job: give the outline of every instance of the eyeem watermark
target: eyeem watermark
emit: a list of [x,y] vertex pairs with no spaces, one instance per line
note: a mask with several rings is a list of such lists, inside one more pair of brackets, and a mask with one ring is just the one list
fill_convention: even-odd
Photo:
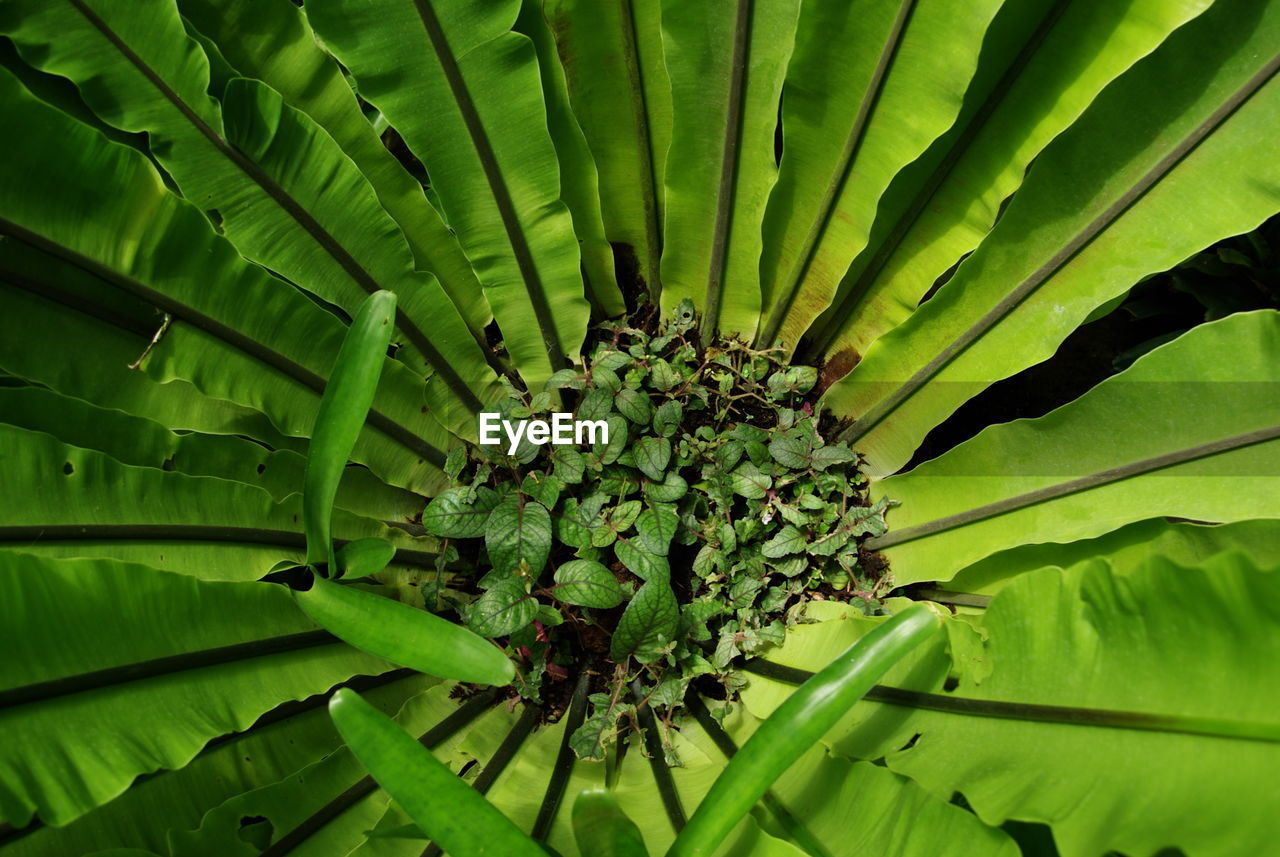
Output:
[[514,455],[522,439],[539,446],[549,442],[556,445],[609,443],[609,428],[606,420],[575,420],[573,414],[560,412],[552,414],[550,422],[539,419],[504,420],[499,413],[484,412],[479,414],[479,442],[483,445],[500,445],[504,434],[509,443],[507,455]]

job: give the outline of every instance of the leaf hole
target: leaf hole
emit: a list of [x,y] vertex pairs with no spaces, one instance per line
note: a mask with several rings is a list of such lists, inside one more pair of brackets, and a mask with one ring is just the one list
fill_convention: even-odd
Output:
[[622,242],[610,242],[613,251],[615,274],[619,287],[623,294],[624,303],[629,314],[636,313],[647,298],[647,287],[635,249],[631,244]]
[[62,471],[65,475],[71,475],[76,471],[73,465],[70,461],[66,461],[63,466]]
[[274,825],[264,816],[244,816],[239,821],[238,838],[261,851],[265,850],[271,843],[274,835]]
[[780,98],[774,133],[774,148],[775,166],[780,165],[784,148],[782,101]]
[[503,336],[496,319],[488,324],[484,329],[486,344],[491,348],[497,350],[501,347],[503,340]]

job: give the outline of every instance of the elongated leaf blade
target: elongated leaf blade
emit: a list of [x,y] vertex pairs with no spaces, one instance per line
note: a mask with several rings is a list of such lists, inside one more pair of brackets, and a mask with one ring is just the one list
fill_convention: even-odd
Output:
[[843,712],[859,700],[891,666],[938,631],[941,619],[929,608],[920,604],[908,609],[879,625],[802,686],[765,720],[725,768],[666,854],[670,857],[713,854],[736,824],[766,792],[774,781],[839,720]]
[[[67,3],[17,5],[5,26],[21,52],[44,71],[65,76],[80,84],[88,102],[105,120],[125,130],[145,132],[159,142],[153,148],[184,194],[213,212],[238,250],[349,311],[367,294],[385,287],[402,294],[402,310],[428,308],[430,312],[415,319],[403,311],[397,323],[411,344],[400,355],[417,369],[428,363],[463,411],[478,411],[479,401],[461,375],[480,358],[479,347],[433,278],[413,273],[411,255],[400,230],[377,202],[366,181],[327,135],[267,87],[237,78],[227,85],[225,120],[222,107],[204,93],[209,84],[209,64],[200,46],[185,33],[175,4],[140,5],[71,0]],[[471,351],[471,359],[441,351],[422,333],[427,322],[434,328],[454,329],[448,346]],[[280,164],[281,157],[301,150],[315,160],[310,170],[300,171]],[[447,399],[439,400],[442,418],[450,417]]]
[[856,258],[840,285],[837,298],[817,322],[808,355],[826,354],[835,371],[845,372],[868,350],[870,343],[912,314],[935,281],[983,240],[1006,200],[1020,185],[1030,161],[1055,137],[1072,124],[1105,86],[1151,51],[1173,31],[1204,11],[1211,4],[1202,0],[1148,0],[1123,6],[1078,4],[1063,0],[1052,3],[1005,3],[987,33],[977,71],[965,95],[965,103],[953,126],[897,177],[881,199],[867,247]]
[[[535,390],[579,348],[589,311],[583,292],[579,252],[569,211],[561,201],[557,156],[549,134],[534,46],[526,37],[511,32],[521,0],[504,0],[481,7],[427,0],[421,2],[324,0],[308,5],[307,15],[323,41],[353,74],[363,97],[378,106],[426,166],[448,222],[472,261],[503,334],[505,345],[525,381]],[[428,114],[421,105],[434,105]]]
[[314,119],[356,164],[375,190],[380,203],[401,227],[419,268],[434,274],[473,332],[481,336],[492,315],[479,283],[455,236],[428,202],[420,184],[396,160],[374,131],[337,64],[320,48],[303,12],[288,0],[181,0],[179,7],[185,18],[216,44],[220,53],[241,75],[261,80],[280,94],[286,102]]
[[643,836],[638,826],[624,812],[612,794],[602,790],[581,792],[574,801],[572,811],[575,838],[580,852],[605,857],[648,857]]
[[394,293],[381,291],[369,296],[358,310],[340,348],[322,397],[308,453],[303,496],[304,522],[308,545],[308,564],[327,563],[331,573],[338,573],[330,531],[334,499],[350,453],[363,425],[374,396],[393,328],[396,301]]
[[[1280,600],[1280,578],[1251,565],[1239,555],[1223,554],[1195,568],[1156,559],[1126,576],[1116,575],[1104,561],[1093,560],[1065,571],[1048,569],[1026,575],[1001,592],[980,622],[986,641],[960,669],[960,685],[946,695],[972,700],[1064,705],[1095,712],[1065,723],[1024,716],[1000,719],[915,710],[898,724],[897,735],[922,733],[910,748],[888,754],[889,767],[914,778],[935,794],[961,789],[982,820],[993,825],[1012,815],[1048,823],[1063,850],[1078,853],[1150,853],[1169,846],[1212,857],[1266,849],[1276,835],[1276,816],[1264,811],[1280,751],[1280,724],[1277,720],[1277,642],[1273,618]],[[1124,798],[1137,792],[1146,796],[1139,804]],[[1087,651],[1089,670],[1078,669]],[[1218,834],[1231,829],[1230,842]]]
[[660,28],[660,0],[628,0],[622,3],[600,3],[593,0],[544,0],[543,7],[562,59],[571,104],[599,170],[600,202],[606,235],[624,267],[634,267],[640,284],[654,301],[660,292],[660,263],[662,236],[663,179],[670,140],[672,116],[670,82],[665,64]]
[[597,168],[582,130],[570,104],[564,72],[554,39],[543,14],[542,0],[522,0],[514,30],[525,35],[534,43],[552,140],[558,156],[562,198],[569,209],[580,248],[587,296],[600,316],[609,317],[622,315],[626,308],[616,280],[614,253],[606,238],[601,206]]
[[96,559],[52,559],[0,551],[0,633],[7,655],[0,667],[0,721],[11,734],[22,734],[28,740],[4,742],[0,752],[0,819],[22,828],[34,813],[48,824],[65,824],[122,793],[139,774],[186,765],[211,738],[247,728],[258,716],[285,701],[305,698],[355,674],[385,672],[391,666],[313,632],[315,627],[290,607],[282,590],[255,583],[209,582],[126,563]]
[[397,724],[368,704],[352,691],[342,689],[335,694],[330,704],[330,713],[339,731],[360,761],[405,810],[420,828],[450,853],[462,857],[501,854],[516,857],[545,857],[545,851],[409,735]]
[[480,684],[506,685],[514,678],[514,666],[496,646],[466,629],[439,617],[397,601],[317,577],[310,589],[293,593],[297,603],[313,620],[353,646],[413,669],[432,675]]
[[[8,270],[4,301],[23,305],[26,312],[52,326],[56,318],[81,331],[89,317],[142,339],[125,365],[140,362],[158,381],[185,380],[207,395],[265,414],[281,435],[309,437],[319,396],[346,327],[295,289],[244,261],[227,241],[216,234],[195,207],[168,192],[148,160],[32,98],[9,73],[0,71],[1,102],[6,119],[30,130],[0,167],[0,182],[7,191],[0,214],[0,231],[10,237],[0,247],[0,264]],[[442,481],[439,470],[450,435],[419,404],[422,379],[398,363],[384,369],[381,393],[353,457],[390,482],[433,493]],[[111,391],[96,392],[72,367],[53,376],[66,391],[98,401]],[[48,377],[39,362],[17,355],[5,359],[28,367],[19,374]],[[65,200],[72,200],[93,218],[76,222],[65,217]],[[244,421],[245,433],[277,446],[286,445]],[[136,390],[121,405],[148,407],[149,397]],[[164,313],[171,317],[163,335],[147,350],[149,339],[163,324]],[[185,427],[180,415],[168,418],[170,427]],[[57,335],[42,344],[40,351],[52,351]],[[217,290],[203,287],[210,278],[221,284]]]
[[[753,337],[758,321],[761,297],[758,284],[762,221],[768,196],[778,176],[772,140],[783,80],[791,53],[800,5],[799,0],[737,0],[731,3],[700,4],[675,1],[662,4],[664,51],[672,88],[673,133],[666,164],[662,307],[670,315],[681,301],[691,297],[703,315],[701,330],[705,342],[717,331]],[[707,44],[722,46],[708,51]]]
[[979,0],[960,17],[946,0],[900,0],[857,6],[840,3],[805,3],[798,27],[795,52],[787,70],[786,93],[782,103],[782,160],[763,224],[763,251],[760,267],[764,316],[758,338],[763,345],[781,342],[793,349],[815,314],[826,308],[856,253],[864,247],[879,199],[893,177],[926,150],[954,121],[975,68],[985,31],[1001,0]]
[[[10,490],[0,496],[0,551],[19,551],[50,556],[84,556],[122,559],[212,580],[254,580],[266,574],[280,560],[304,561],[304,544],[301,503],[296,495],[277,503],[260,488],[223,479],[122,464],[98,451],[73,447],[47,434],[0,424],[0,459]],[[334,519],[334,535],[343,541],[374,536],[396,544],[401,561],[430,566],[435,558],[426,551],[436,546],[433,541],[415,539],[382,523],[339,512]]]
[[[204,393],[189,382],[176,378],[162,384],[147,374],[128,368],[144,351],[157,329],[148,324],[127,322],[123,313],[102,320],[30,289],[40,283],[91,281],[89,275],[42,254],[23,252],[6,241],[0,251],[0,364],[8,374],[84,401],[132,415],[174,429],[185,429],[213,434],[235,434],[256,438],[278,450],[295,449],[302,443],[279,432],[263,413]],[[77,350],[47,347],[64,339],[80,343]],[[97,356],[92,362],[81,358],[87,352]],[[154,325],[155,312],[146,313]]]
[[[870,762],[853,762],[833,756],[817,746],[777,780],[773,789],[797,811],[814,836],[832,846],[832,853],[873,854],[896,853],[918,855],[966,854],[1016,857],[1022,853],[1016,842],[1001,829],[984,825],[969,812],[925,790],[911,780]],[[817,808],[804,798],[819,789],[825,798]],[[778,825],[765,828],[776,833]],[[910,818],[910,824],[902,824],[903,818]]]
[[1219,523],[1280,514],[1280,313],[1262,310],[1203,325],[1140,359],[1128,370],[1105,381],[1079,399],[1041,418],[999,425],[910,472],[875,483],[875,493],[901,502],[888,512],[889,533],[869,543],[887,552],[897,582],[947,579],[959,569],[997,551],[1030,542],[1066,542],[1099,536],[1135,521],[1164,515]]
[[[946,285],[905,323],[880,339],[853,372],[829,390],[826,399],[833,411],[856,421],[843,437],[866,456],[870,473],[886,476],[906,462],[926,432],[987,385],[1049,357],[1061,341],[1098,307],[1150,274],[1170,268],[1210,242],[1248,230],[1280,208],[1280,169],[1266,142],[1280,99],[1276,45],[1280,39],[1280,10],[1265,2],[1236,7],[1216,6],[1178,32],[1109,87],[1074,126],[1047,148],[996,228]],[[1202,56],[1203,63],[1184,63],[1188,51]],[[1182,100],[1165,97],[1171,91],[1195,94]],[[1177,216],[1194,206],[1195,218]]]
[[989,597],[1022,574],[1053,565],[1065,567],[1078,564],[1095,557],[1104,557],[1117,573],[1126,575],[1154,557],[1161,557],[1183,565],[1194,565],[1222,553],[1239,552],[1260,568],[1280,567],[1280,519],[1258,519],[1213,525],[1152,519],[1131,524],[1097,538],[1068,543],[1028,544],[994,554],[962,570],[945,585],[947,589]]
[[[305,457],[287,449],[269,450],[242,437],[171,430],[154,421],[90,403],[40,387],[11,387],[0,389],[0,422],[32,431],[44,432],[71,446],[100,451],[123,464],[179,472],[194,476],[213,476],[262,488],[278,502],[302,491]],[[412,516],[421,508],[421,499],[413,493],[388,487],[364,468],[345,468],[334,505],[367,518],[397,520]]]
[[[430,373],[426,396],[440,420],[462,437],[474,436],[474,414],[500,394],[495,375],[482,356],[481,348],[434,277],[415,274],[401,231],[376,202],[366,179],[353,168],[336,144],[303,113],[288,106],[277,92],[258,82],[237,78],[228,82],[222,99],[227,142],[252,159],[264,186],[281,188],[272,192],[273,199],[287,191],[295,202],[277,205],[284,210],[305,206],[308,212],[294,217],[305,225],[323,216],[332,225],[307,230],[333,256],[345,261],[342,268],[358,286],[339,298],[303,271],[284,265],[276,269],[328,299],[354,312],[370,292],[391,283],[397,293],[398,358],[421,373]],[[273,210],[260,204],[244,211],[244,228],[263,233]],[[300,156],[309,163],[309,181],[298,182],[296,164]],[[331,231],[343,234],[346,245],[360,245],[339,252]],[[234,212],[222,213],[228,229]],[[241,244],[250,240],[231,236]],[[263,255],[262,260],[281,265]],[[363,266],[354,261],[365,257]]]

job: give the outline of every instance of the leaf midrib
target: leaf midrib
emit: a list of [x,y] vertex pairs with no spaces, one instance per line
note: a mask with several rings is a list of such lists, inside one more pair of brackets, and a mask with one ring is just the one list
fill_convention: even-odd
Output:
[[845,429],[839,436],[840,442],[852,444],[872,430],[955,359],[1017,308],[1042,285],[1054,276],[1139,201],[1280,71],[1280,54],[1277,54],[1183,138],[1121,195],[1070,239],[1066,244],[914,374]]
[[736,0],[733,49],[730,66],[731,74],[730,90],[727,102],[721,159],[721,167],[713,226],[711,253],[701,327],[703,342],[712,342],[718,330],[724,289],[724,275],[737,195],[741,143],[745,114],[743,103],[745,96],[754,0]]
[[[322,377],[247,335],[122,273],[0,216],[0,234],[6,234],[42,252],[60,259],[110,285],[145,301],[160,310],[204,332],[313,391],[317,396],[322,395],[326,382]],[[375,409],[370,409],[367,419],[368,424],[438,469],[443,469],[446,454],[415,434],[411,430]],[[67,293],[61,290],[47,289],[26,276],[0,269],[0,274],[16,286],[43,298],[56,300]],[[111,324],[115,324],[118,316],[107,308],[94,306],[80,297],[65,305]],[[137,332],[134,324],[121,329]]]
[[1153,456],[1036,490],[1017,495],[923,523],[891,531],[882,536],[872,538],[863,543],[869,550],[880,550],[975,523],[1042,503],[1112,484],[1134,477],[1280,438],[1280,426],[1273,426]]
[[536,266],[495,153],[474,101],[441,25],[429,0],[414,0],[414,5],[425,33],[440,67],[476,153],[519,270],[553,370],[562,370],[568,365],[540,275]]
[[[1224,739],[1280,743],[1280,725],[1230,720],[1192,715],[1175,715],[1130,711],[983,699],[917,691],[875,684],[864,698],[868,701],[913,708],[982,717],[1192,735]],[[741,664],[743,669],[769,679],[790,684],[802,684],[816,674],[807,670],[756,659]]]
[[56,698],[98,690],[118,685],[150,680],[188,671],[213,667],[235,662],[341,642],[326,630],[315,630],[175,654],[11,688],[0,690],[0,711],[8,708],[45,702]]
[[1073,0],[1056,0],[1055,5],[1044,18],[972,117],[947,154],[914,196],[910,207],[897,219],[892,230],[867,266],[843,297],[831,308],[828,322],[804,351],[806,360],[818,361],[838,334],[847,316],[866,293],[935,198],[938,191],[995,112]]
[[[317,833],[330,821],[379,788],[373,777],[366,776],[291,829],[278,840],[261,853],[260,857],[284,857]],[[433,749],[476,719],[498,701],[496,689],[488,689],[474,696],[418,739],[421,744],[429,749]]]
[[[305,533],[259,528],[211,525],[171,524],[35,524],[28,525],[0,526],[0,544],[15,542],[30,547],[33,543],[79,541],[203,542],[271,545],[285,548],[306,549]],[[426,568],[435,568],[436,556],[427,552],[397,547],[393,561]],[[334,546],[339,548],[353,540],[347,539],[334,539]]]
[[903,39],[907,25],[915,7],[916,0],[902,0],[867,88],[864,92],[841,154],[839,165],[827,185],[818,213],[805,237],[798,260],[788,272],[785,284],[775,300],[774,308],[756,341],[759,346],[771,345],[778,337],[816,255],[818,246],[832,219],[865,137],[869,121],[883,92],[884,84]]
[[654,152],[654,140],[649,126],[648,103],[643,75],[633,0],[619,0],[621,7],[620,15],[623,57],[636,132],[636,149],[641,159],[640,180],[646,242],[647,246],[643,265],[646,290],[654,304],[658,302],[661,290],[660,281],[661,227],[657,191],[659,180],[656,170],[657,159]]
[[[83,0],[69,0],[77,10],[209,143],[215,150],[238,168],[301,227],[344,271],[361,288],[370,295],[383,288],[368,271],[295,199],[259,166],[216,132],[95,12],[87,7]],[[396,309],[396,325],[419,351],[453,393],[471,412],[479,412],[483,407],[469,386],[420,329],[401,309]]]
[[549,835],[578,757],[570,744],[572,737],[585,721],[589,693],[590,673],[584,668],[579,675],[564,719],[565,724],[559,748],[547,786],[531,829],[530,837],[540,842],[545,841]]

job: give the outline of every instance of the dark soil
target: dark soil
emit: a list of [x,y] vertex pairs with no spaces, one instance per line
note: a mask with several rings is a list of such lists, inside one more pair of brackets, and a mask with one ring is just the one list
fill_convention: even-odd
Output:
[[615,261],[615,276],[624,300],[628,316],[637,327],[651,333],[656,329],[659,312],[649,299],[648,287],[641,273],[639,261],[632,246],[622,242],[611,242]]

